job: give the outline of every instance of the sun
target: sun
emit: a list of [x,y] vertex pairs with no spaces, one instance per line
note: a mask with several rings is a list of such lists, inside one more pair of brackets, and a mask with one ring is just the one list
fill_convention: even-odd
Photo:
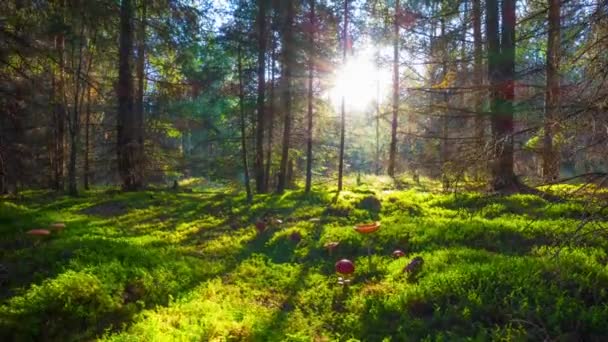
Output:
[[330,91],[330,99],[333,106],[337,111],[341,108],[342,97],[344,97],[347,112],[363,112],[378,101],[382,102],[386,95],[391,83],[390,74],[385,70],[379,69],[374,60],[374,51],[370,48],[366,48],[356,55],[350,57],[345,65],[335,71],[333,78],[333,85]]

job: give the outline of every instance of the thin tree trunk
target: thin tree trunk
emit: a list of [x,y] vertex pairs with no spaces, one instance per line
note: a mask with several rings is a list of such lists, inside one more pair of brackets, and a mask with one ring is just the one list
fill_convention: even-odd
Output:
[[122,0],[120,11],[120,34],[118,83],[117,88],[118,109],[117,126],[117,150],[118,168],[122,181],[122,188],[126,191],[133,191],[137,190],[143,185],[139,175],[137,162],[140,160],[137,158],[138,148],[137,132],[138,130],[136,116],[134,113],[133,98],[133,79],[131,73],[131,62],[133,47],[133,22],[134,12],[132,0]]
[[[65,59],[64,55],[65,43],[65,38],[63,33],[59,33],[55,38],[55,47],[58,57],[58,76],[54,78],[54,90],[53,94],[54,102],[54,125],[53,164],[53,186],[55,190],[60,191],[64,190],[65,139],[66,117],[67,116],[64,98],[65,94],[65,86],[63,73],[65,69]],[[60,11],[63,11],[64,1],[59,1]],[[60,14],[61,20],[63,20],[63,14]]]
[[70,195],[74,196],[78,195],[77,180],[77,172],[76,168],[77,162],[77,155],[80,137],[80,116],[81,78],[83,59],[83,52],[85,37],[84,10],[82,12],[82,18],[81,29],[79,37],[78,65],[73,77],[74,85],[74,94],[72,115],[68,121],[69,132],[70,136],[70,151],[68,171],[68,190]]
[[377,80],[376,108],[375,127],[376,131],[375,142],[375,174],[379,176],[381,168],[380,163],[380,130],[379,128],[381,111],[380,113],[380,80]]
[[294,5],[293,1],[286,1],[286,13],[283,30],[283,84],[283,92],[282,96],[284,115],[284,126],[282,146],[282,151],[278,183],[277,188],[277,193],[283,193],[286,187],[287,171],[289,156],[291,128],[292,121],[291,114],[292,99],[291,88],[293,60],[293,33]]
[[314,34],[315,30],[315,0],[310,0],[310,25],[309,42],[310,46],[308,66],[308,117],[307,140],[307,152],[306,177],[305,192],[310,192],[312,184],[312,167],[313,155],[312,151],[313,137],[313,80],[314,74],[315,50],[315,38]]
[[[474,124],[475,128],[476,148],[479,153],[483,153],[485,142],[484,140],[485,120],[483,112],[483,99],[486,94],[483,83],[483,74],[482,47],[481,16],[482,16],[480,0],[473,0],[473,13],[472,18],[474,46],[474,78],[475,88],[480,89],[474,93],[474,109],[476,113]],[[485,169],[485,165],[478,165],[476,175],[478,179],[481,177],[482,170]],[[480,163],[486,160],[480,156],[480,157]]]
[[146,39],[147,1],[141,1],[141,14],[137,36],[137,56],[136,67],[137,87],[134,106],[135,106],[135,116],[137,131],[135,132],[137,141],[137,153],[136,168],[139,180],[143,180],[144,176],[145,153],[144,148],[145,143],[144,138],[145,134],[144,127],[144,105],[145,83],[145,69],[146,53],[145,49],[146,43]]
[[[337,189],[338,193],[342,191],[343,187],[344,156],[345,142],[345,94],[342,94],[341,105],[341,115],[340,138],[339,160],[338,181],[338,187]],[[346,65],[347,51],[349,39],[348,26],[348,0],[344,0],[344,21],[343,38],[344,42],[343,53],[343,64]]]
[[[449,190],[450,184],[447,165],[449,158],[448,142],[449,130],[449,114],[448,110],[449,106],[449,100],[448,89],[441,89],[443,105],[445,106],[445,110],[442,114],[441,119],[441,130],[440,153],[440,166],[443,190],[445,191]],[[445,20],[442,16],[440,20],[441,48],[441,56],[442,60],[441,65],[442,83],[445,82],[448,76],[448,43],[445,30]],[[448,88],[449,84],[445,87]]]
[[264,187],[267,192],[270,188],[270,173],[272,162],[272,150],[274,130],[275,94],[275,87],[274,83],[275,77],[276,50],[274,38],[273,36],[272,41],[271,64],[271,77],[270,92],[268,118],[268,135],[266,153],[266,165],[264,181],[265,182]]
[[559,91],[560,83],[559,76],[560,54],[560,28],[561,24],[560,15],[560,0],[548,0],[549,4],[549,26],[547,46],[546,81],[545,104],[544,136],[543,153],[543,178],[545,182],[555,181],[559,176],[559,154],[556,150],[553,142],[557,126],[559,114],[559,104],[560,98]]
[[240,42],[237,49],[238,67],[239,89],[239,99],[240,119],[241,141],[241,147],[242,161],[244,173],[244,180],[246,191],[247,201],[251,202],[252,198],[252,194],[250,184],[250,178],[249,171],[247,154],[246,133],[246,125],[244,103],[244,91],[242,69],[242,64],[241,47]]
[[85,140],[84,163],[84,171],[83,184],[85,191],[90,189],[90,143],[90,134],[91,100],[91,86],[88,86],[87,93],[86,115],[85,120]]
[[389,154],[389,162],[387,172],[389,176],[395,177],[397,146],[397,132],[398,124],[399,102],[399,24],[400,4],[399,0],[396,0],[395,7],[394,23],[393,62],[393,111],[391,129],[391,138]]
[[264,144],[265,120],[265,86],[266,46],[266,0],[258,0],[258,13],[257,17],[258,39],[258,66],[257,75],[258,79],[257,98],[257,109],[256,140],[255,169],[256,187],[257,193],[266,193],[264,175]]

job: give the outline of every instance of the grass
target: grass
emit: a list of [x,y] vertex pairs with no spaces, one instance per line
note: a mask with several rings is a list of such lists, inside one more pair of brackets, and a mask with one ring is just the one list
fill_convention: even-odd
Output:
[[[227,188],[195,188],[195,192],[151,191],[123,194],[99,190],[71,198],[40,191],[25,192],[22,199],[6,199],[0,203],[0,261],[9,271],[0,293],[0,341],[50,340],[55,341],[101,340],[106,341],[303,341],[357,340],[368,341],[543,340],[606,340],[608,336],[608,273],[606,268],[608,244],[601,219],[582,226],[580,219],[601,211],[603,203],[582,194],[554,204],[532,195],[488,197],[478,193],[442,194],[433,190],[438,186],[428,180],[419,185],[402,183],[399,191],[385,178],[365,177],[357,186],[352,179],[338,198],[328,188],[319,188],[309,196],[294,190],[281,195],[261,195],[249,206],[243,194]],[[382,228],[372,236],[373,268],[368,267],[366,238],[352,230],[353,224],[374,219],[376,214],[358,204],[372,194],[380,200]],[[353,260],[357,268],[351,287],[338,286],[333,264],[342,257]],[[28,240],[23,232],[59,221],[67,224],[66,230],[38,243]],[[408,279],[401,271],[414,256],[422,256],[425,262],[417,279]],[[265,214],[284,221],[259,235],[253,224]],[[341,242],[330,257],[323,245],[332,240]],[[577,188],[572,185],[561,185],[551,190],[562,195]],[[395,259],[390,255],[396,247],[406,252],[406,258]]]

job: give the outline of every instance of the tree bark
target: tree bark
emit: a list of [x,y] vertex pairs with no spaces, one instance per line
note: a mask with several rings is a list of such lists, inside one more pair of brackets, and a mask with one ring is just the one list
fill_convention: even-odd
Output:
[[274,82],[275,78],[276,56],[276,51],[274,37],[272,39],[272,44],[271,61],[270,65],[271,69],[271,79],[269,99],[268,122],[268,133],[266,153],[266,165],[264,181],[265,182],[264,187],[267,192],[270,188],[270,173],[272,162],[272,152],[274,129],[275,96],[275,86]]
[[[54,104],[53,113],[54,120],[53,151],[52,149],[53,156],[52,160],[53,168],[53,188],[58,191],[64,191],[65,148],[65,135],[67,115],[65,103],[64,99],[65,93],[64,73],[65,67],[65,58],[64,54],[65,46],[65,38],[62,31],[55,38],[55,49],[57,54],[58,68],[57,75],[53,75],[53,100]],[[63,11],[64,5],[64,1],[59,1],[59,11]],[[60,17],[63,22],[63,13]]]
[[87,91],[87,98],[85,122],[85,142],[84,161],[84,165],[83,186],[85,190],[90,190],[90,133],[91,111],[91,86],[88,86]]
[[284,4],[286,7],[286,13],[283,25],[283,56],[282,95],[284,122],[284,127],[282,143],[282,151],[279,175],[277,189],[277,193],[283,193],[286,186],[289,155],[292,118],[291,115],[291,95],[292,70],[294,57],[293,50],[293,33],[294,5],[293,1],[288,1]]
[[397,132],[398,124],[399,102],[399,22],[400,4],[399,0],[396,0],[395,6],[393,48],[393,111],[391,127],[391,138],[389,154],[389,160],[387,172],[389,176],[395,177],[397,146]]
[[[443,190],[446,191],[450,188],[449,172],[448,168],[449,152],[448,142],[449,132],[449,114],[448,109],[450,105],[448,91],[449,85],[447,85],[445,89],[441,89],[442,97],[442,101],[445,108],[441,117],[441,130],[440,153],[440,166]],[[446,33],[446,27],[445,20],[442,16],[440,20],[441,48],[441,56],[442,60],[441,65],[441,73],[442,83],[448,78],[448,43]]]
[[256,137],[255,171],[256,185],[256,189],[257,193],[266,193],[265,185],[264,162],[264,144],[265,120],[265,90],[266,86],[265,82],[266,50],[266,0],[258,0],[257,28],[258,40],[258,64],[257,75],[258,79],[257,90],[257,114]]
[[[479,153],[483,153],[484,147],[485,118],[483,112],[483,99],[486,93],[485,92],[483,82],[483,62],[482,58],[483,52],[482,44],[481,19],[482,16],[480,0],[473,0],[473,13],[472,18],[474,46],[474,77],[475,87],[479,90],[475,92],[474,99],[474,109],[476,113],[474,122],[476,142],[476,148]],[[480,178],[482,170],[485,169],[485,165],[478,165],[476,174],[477,178]],[[479,159],[481,163],[486,160],[480,154]]]
[[[341,114],[340,137],[339,158],[338,181],[338,187],[337,189],[338,193],[342,191],[343,187],[344,156],[345,142],[345,94],[342,94],[341,105]],[[343,38],[344,42],[343,51],[343,64],[346,65],[347,51],[349,38],[348,35],[348,0],[344,0],[344,19]]]
[[134,112],[133,99],[133,78],[131,74],[131,63],[133,47],[133,24],[134,10],[132,0],[122,0],[120,10],[120,31],[119,64],[117,91],[118,106],[117,127],[117,150],[118,170],[122,180],[122,188],[126,191],[135,191],[141,188],[142,182],[137,164],[140,159],[136,156],[139,152],[137,134],[138,130],[136,116]]
[[[68,172],[68,191],[71,196],[75,196],[78,195],[77,181],[77,172],[76,168],[77,160],[77,155],[80,137],[80,99],[81,77],[83,58],[83,52],[85,37],[85,25],[83,21],[81,24],[81,29],[79,39],[78,65],[73,78],[74,84],[74,90],[73,109],[70,117],[68,121],[70,140],[70,150]],[[84,13],[83,11],[82,18],[84,22]]]
[[560,82],[559,77],[560,55],[560,40],[561,12],[560,8],[561,4],[560,0],[548,0],[549,4],[549,26],[547,46],[546,81],[545,104],[544,136],[543,145],[543,178],[545,182],[551,182],[559,179],[559,154],[554,145],[554,139],[558,122],[560,94],[559,93]]
[[246,137],[246,125],[244,103],[244,91],[242,65],[242,60],[241,47],[240,42],[237,49],[239,88],[239,99],[240,119],[241,141],[241,149],[242,161],[244,173],[244,180],[246,191],[247,201],[251,202],[252,198],[252,194],[250,184],[249,166],[248,165]]
[[137,164],[136,169],[138,173],[138,177],[143,183],[144,175],[145,153],[144,148],[145,144],[144,105],[145,84],[146,38],[147,2],[147,1],[141,1],[141,15],[138,28],[137,39],[137,58],[136,65],[137,91],[134,104],[135,108],[135,116],[137,131],[135,131],[137,143]]
[[310,192],[312,185],[312,170],[313,154],[312,150],[313,138],[313,102],[314,98],[313,91],[314,66],[315,58],[315,25],[315,0],[310,0],[310,21],[309,46],[308,77],[308,116],[307,139],[307,152],[306,175],[305,192]]
[[487,24],[488,52],[489,56],[488,60],[489,78],[491,91],[490,96],[492,118],[491,120],[494,155],[492,169],[492,189],[496,191],[508,190],[517,184],[514,174],[513,163],[513,102],[514,98],[515,22],[516,17],[514,0],[502,0],[502,26],[501,35],[499,39],[498,20],[498,5],[496,0],[486,0],[487,12],[486,16]]

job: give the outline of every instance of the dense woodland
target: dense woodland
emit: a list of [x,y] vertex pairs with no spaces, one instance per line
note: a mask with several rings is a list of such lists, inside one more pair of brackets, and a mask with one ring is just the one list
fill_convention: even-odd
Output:
[[[120,185],[129,191],[197,176],[245,184],[252,193],[279,192],[302,183],[306,188],[332,180],[339,184],[344,173],[411,174],[443,179],[446,191],[467,180],[485,181],[492,190],[521,189],[521,183],[536,185],[579,176],[599,175],[607,170],[603,157],[606,143],[607,5],[604,1],[333,1],[157,1],[85,2],[61,1],[5,1],[1,6],[2,24],[0,188],[3,193],[30,188],[49,188],[74,194],[93,185]],[[359,50],[373,50],[377,71],[391,73],[371,102],[352,107],[348,101],[358,101],[350,94],[342,96],[345,104],[331,102],[330,93],[338,77],[357,84],[357,75],[335,74]],[[376,92],[365,88],[356,93]]]
[[[28,0],[0,0],[0,340],[7,341],[354,341],[432,341],[484,340],[608,341],[608,211],[608,0]],[[359,234],[365,222],[375,222],[371,234]]]

